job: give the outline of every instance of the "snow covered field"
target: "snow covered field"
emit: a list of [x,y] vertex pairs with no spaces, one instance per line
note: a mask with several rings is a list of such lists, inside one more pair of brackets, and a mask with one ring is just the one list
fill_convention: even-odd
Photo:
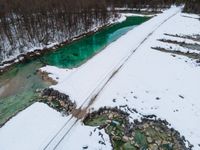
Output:
[[[97,110],[101,107],[106,106],[118,106],[127,105],[131,108],[136,109],[139,113],[130,113],[130,120],[137,118],[140,119],[140,114],[147,115],[155,114],[158,118],[165,119],[188,140],[194,145],[194,150],[200,149],[198,145],[200,140],[200,131],[198,127],[200,123],[200,103],[199,99],[200,95],[199,91],[200,87],[200,68],[195,61],[185,56],[176,55],[174,58],[171,54],[154,50],[150,47],[160,46],[164,47],[168,43],[162,43],[157,39],[166,38],[180,40],[185,40],[185,42],[195,43],[196,41],[165,36],[164,33],[187,35],[200,34],[200,21],[190,17],[184,17],[185,14],[180,13],[181,8],[174,7],[160,15],[150,20],[129,32],[118,40],[107,47],[107,48],[80,67],[68,72],[64,69],[59,69],[54,67],[48,66],[42,70],[52,73],[50,76],[59,82],[53,88],[69,95],[80,107],[84,107],[88,105],[90,99],[97,94],[98,94],[94,102],[90,107],[88,111],[92,111]],[[53,110],[44,104],[36,103],[19,114],[8,122],[5,126],[0,129],[0,149],[4,150],[21,149],[42,149],[62,127],[70,117],[63,117],[57,112]],[[79,120],[56,147],[58,149],[67,149],[78,150],[86,147],[89,149],[111,149],[108,135],[102,130],[101,132],[104,138],[99,135],[99,131],[92,127],[83,126]],[[97,144],[99,140],[104,140],[106,145]],[[125,63],[118,71],[118,69],[125,61]],[[179,49],[176,45],[171,45]],[[183,47],[180,48],[185,51]],[[15,144],[10,144],[12,142]]]
[[[180,34],[187,35],[200,34],[200,21],[190,18],[184,18],[181,13],[179,13],[164,24],[142,45],[116,75],[106,86],[100,93],[92,107],[96,110],[103,106],[113,106],[127,105],[131,108],[135,108],[140,113],[145,115],[154,114],[158,117],[166,120],[188,140],[195,146],[194,149],[196,150],[200,149],[198,145],[200,142],[200,132],[199,128],[200,120],[200,103],[199,99],[200,95],[199,91],[200,87],[200,67],[192,60],[183,56],[172,57],[171,54],[157,51],[150,48],[153,46],[164,46],[157,40],[164,36],[164,33],[173,34]],[[116,102],[111,101],[116,98]],[[134,119],[136,114],[132,114]]]
[[0,149],[3,150],[35,150],[40,149],[44,146],[42,145],[48,143],[50,140],[63,125],[68,117],[63,117],[60,113],[47,106],[46,104],[40,103],[35,103],[20,113],[15,117],[14,117],[4,126],[0,129]]
[[157,16],[130,31],[124,35],[115,42],[112,43],[104,49],[101,53],[97,54],[94,58],[90,60],[75,71],[71,75],[61,82],[54,86],[52,88],[66,94],[70,96],[71,100],[75,101],[78,107],[88,104],[86,103],[95,96],[101,89],[106,83],[109,79],[118,69],[129,57],[146,39],[155,30],[163,23],[168,19],[181,10],[180,7],[174,7],[164,13]]

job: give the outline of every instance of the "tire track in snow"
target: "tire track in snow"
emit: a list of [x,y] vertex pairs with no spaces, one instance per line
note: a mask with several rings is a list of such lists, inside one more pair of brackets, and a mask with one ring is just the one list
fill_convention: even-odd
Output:
[[[96,98],[101,92],[107,84],[117,73],[130,58],[140,46],[144,44],[154,32],[158,29],[166,22],[172,18],[180,12],[181,12],[182,9],[181,8],[173,14],[168,17],[164,20],[151,32],[138,44],[138,46],[127,55],[120,60],[120,61],[105,77],[91,93],[82,104],[79,109],[76,110],[80,111],[75,113],[77,114],[73,116],[77,116],[81,114],[82,110],[87,111],[87,110],[95,100]],[[76,124],[79,120],[84,118],[86,114],[84,114],[75,119],[73,118],[76,118],[72,116],[57,133],[50,141],[45,147],[44,150],[56,150],[63,140],[68,134],[71,130]]]

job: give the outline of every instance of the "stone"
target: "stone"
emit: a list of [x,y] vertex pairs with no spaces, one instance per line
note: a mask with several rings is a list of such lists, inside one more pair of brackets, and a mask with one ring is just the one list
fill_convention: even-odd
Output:
[[150,133],[147,131],[144,133],[148,136],[150,136]]
[[150,137],[147,137],[147,141],[148,143],[152,143],[153,141],[154,140]]
[[65,106],[65,102],[64,101],[60,101],[60,104],[63,108]]
[[106,120],[106,123],[109,124],[111,123],[111,120]]
[[145,129],[149,127],[149,126],[146,122],[143,126]]
[[122,141],[127,142],[129,141],[129,137],[125,136],[123,136],[122,139]]
[[113,131],[111,131],[111,135],[115,136],[115,132]]
[[155,142],[157,145],[161,145],[162,141],[161,140],[157,140]]
[[132,146],[133,145],[135,144],[135,141],[132,141],[130,142]]
[[129,137],[129,140],[132,141],[135,139],[133,137]]
[[155,127],[155,130],[159,132],[160,131],[158,127]]
[[52,101],[53,99],[52,95],[51,97],[50,95],[48,98],[48,101]]
[[160,98],[158,97],[156,97],[156,100],[160,100]]
[[178,96],[183,99],[184,99],[184,96],[180,95]]
[[36,92],[39,93],[43,90],[40,89],[36,89]]
[[132,136],[134,137],[135,136],[135,132],[132,132]]
[[83,149],[88,149],[88,146],[83,146]]
[[113,119],[113,114],[111,114],[113,113],[109,114],[108,118],[111,119]]
[[116,102],[116,99],[113,99],[113,102]]
[[139,148],[140,146],[136,143],[135,142],[135,147]]
[[151,144],[149,147],[150,150],[158,150],[158,146],[155,144]]
[[168,142],[164,140],[165,141],[162,141],[163,146],[164,145],[169,143]]
[[113,139],[116,140],[120,140],[122,139],[118,136],[113,136]]

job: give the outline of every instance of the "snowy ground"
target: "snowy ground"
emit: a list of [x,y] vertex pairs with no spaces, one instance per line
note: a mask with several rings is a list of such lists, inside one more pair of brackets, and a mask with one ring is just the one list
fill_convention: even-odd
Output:
[[[40,150],[45,148],[49,142],[66,123],[71,116],[64,117],[58,112],[49,107],[45,104],[37,102],[25,110],[20,113],[12,119],[4,126],[0,130],[0,149],[3,150]],[[100,130],[94,127],[86,127],[82,125],[80,121],[77,124],[78,128],[73,128],[73,134],[68,138],[75,142],[71,143],[65,143],[64,145],[60,145],[60,148],[66,149],[66,147],[70,147],[71,144],[73,144],[75,149],[82,149],[82,147],[87,147],[91,150],[98,149],[102,147],[105,149],[111,149],[110,141],[108,136],[104,130]],[[77,145],[77,135],[81,135],[81,137]],[[105,145],[98,142],[100,141],[106,144]]]
[[[116,106],[127,105],[131,108],[135,109],[140,113],[146,115],[154,114],[161,119],[165,119],[188,140],[195,146],[194,150],[200,149],[198,145],[200,140],[200,131],[198,127],[200,123],[200,103],[199,99],[200,79],[200,67],[192,60],[187,57],[178,55],[174,57],[170,54],[151,49],[151,47],[158,46],[166,46],[167,43],[161,43],[156,39],[167,38],[172,39],[172,37],[167,37],[163,33],[187,35],[200,34],[200,22],[193,17],[184,17],[185,14],[179,13],[180,8],[171,8],[171,9],[139,26],[128,33],[112,44],[85,64],[70,73],[68,72],[64,75],[66,70],[62,70],[60,75],[58,68],[53,68],[50,66],[42,69],[51,72],[54,79],[58,78],[58,84],[52,87],[70,95],[72,99],[76,101],[79,106],[83,105],[84,101],[97,93],[98,95],[94,102],[90,107],[90,111],[97,110],[101,107],[106,106]],[[61,117],[59,113],[49,108],[45,104],[36,103],[15,117],[0,129],[0,149],[7,150],[11,150],[14,148],[27,149],[28,146],[32,145],[33,149],[39,149],[49,142],[52,138],[66,122],[70,118],[66,117]],[[90,149],[111,149],[108,136],[102,131],[106,145],[94,144],[103,139],[99,134],[99,130],[94,132],[94,128],[84,126],[78,121],[69,132],[64,135],[56,146],[57,149],[69,149],[78,150],[87,147]],[[118,72],[106,83],[112,74],[120,65],[124,61],[126,62]],[[140,118],[141,114],[131,113],[131,118]],[[188,42],[195,43],[195,41],[173,37],[176,40],[185,40]],[[137,48],[136,52],[131,55],[131,53]],[[125,61],[128,55],[129,60]],[[37,131],[42,131],[42,134]],[[14,141],[14,144],[9,144]]]
[[[195,146],[194,149],[198,150],[200,142],[200,132],[199,128],[200,120],[200,103],[199,99],[200,95],[199,91],[200,87],[200,68],[194,61],[183,56],[172,57],[171,54],[161,52],[151,49],[152,46],[163,46],[157,39],[163,38],[164,33],[175,34],[182,34],[187,35],[200,34],[200,22],[195,19],[182,17],[182,13],[179,13],[163,25],[140,47],[119,72],[106,86],[100,93],[92,107],[96,110],[103,106],[114,106],[127,105],[132,108],[134,108],[144,115],[155,114],[160,118],[165,119],[188,140]],[[111,101],[116,98],[116,102]],[[133,118],[135,118],[135,114],[133,114]]]
[[71,130],[69,134],[64,139],[71,142],[61,142],[56,148],[56,149],[63,150],[69,149],[72,150],[79,150],[84,149],[84,147],[88,149],[86,150],[111,150],[112,148],[109,137],[102,128],[102,130],[100,130],[97,128],[86,126],[82,125],[80,121],[71,129]]
[[35,150],[39,149],[53,137],[56,133],[63,125],[64,124],[67,117],[62,117],[62,115],[46,105],[47,104],[39,103],[35,103],[20,113],[15,117],[14,117],[4,126],[0,129],[0,149],[3,150]]
[[[93,98],[103,87],[109,79],[118,69],[130,56],[144,41],[149,36],[164,22],[175,14],[180,11],[179,7],[174,7],[164,13],[157,16],[130,31],[126,34],[119,38],[117,41],[112,43],[104,49],[101,53],[97,54],[94,58],[90,60],[75,71],[67,78],[61,82],[54,86],[52,88],[66,94],[70,96],[71,100],[75,101],[78,107],[85,105],[87,105],[87,101]],[[134,38],[137,36],[137,39]]]
[[[200,133],[198,129],[198,125],[200,122],[200,109],[198,100],[200,96],[199,91],[200,85],[196,83],[200,83],[200,67],[192,60],[183,56],[172,57],[171,54],[158,51],[151,49],[151,47],[158,46],[166,47],[170,44],[157,41],[157,39],[169,39],[194,44],[199,42],[191,40],[172,37],[166,37],[165,33],[171,34],[186,35],[200,34],[200,22],[196,19],[182,16],[185,14],[179,13],[164,24],[144,42],[123,67],[109,82],[100,93],[96,99],[90,110],[97,110],[101,107],[106,106],[117,106],[126,105],[139,111],[141,114],[145,115],[156,114],[160,119],[165,119],[188,140],[195,146],[194,149],[199,149],[198,145],[200,140]],[[98,76],[99,71],[95,76],[88,75],[84,76],[84,79],[88,84],[84,83],[78,84],[79,80],[72,73],[72,78],[74,77],[77,79],[72,82],[75,87],[76,84],[85,88],[81,90],[84,95],[84,91],[87,87],[93,78]],[[191,50],[171,44],[173,50],[177,49],[185,52],[189,51],[198,53],[198,51]],[[109,46],[111,47],[116,51],[117,48],[125,49],[129,46],[121,43],[122,47],[119,45],[114,48],[114,44]],[[70,143],[74,141],[67,138],[61,143]],[[134,118],[132,119],[142,117],[138,114],[130,114]],[[101,73],[101,66],[103,65],[96,64]],[[114,59],[111,54],[107,60],[112,61],[111,58]],[[131,42],[135,44],[133,38],[129,38]],[[63,83],[62,81],[61,91],[66,90],[66,88],[62,90]],[[73,98],[80,102],[78,97]],[[66,78],[67,82],[72,79]],[[116,102],[112,101],[116,98]],[[106,51],[110,48],[108,47]],[[86,63],[83,67],[87,65]],[[82,67],[77,69],[81,69]]]
[[[1,53],[2,57],[2,59],[0,65],[0,69],[2,69],[11,65],[14,63],[18,63],[21,60],[23,60],[23,56],[19,58],[16,58],[19,56],[23,54],[27,54],[27,53],[36,51],[37,50],[50,49],[54,49],[63,42],[67,40],[72,39],[73,42],[75,40],[81,35],[87,34],[85,32],[81,31],[80,32],[78,35],[72,35],[74,36],[66,40],[66,35],[63,37],[61,39],[56,37],[51,43],[50,41],[47,45],[37,42],[39,43],[32,43],[29,41],[24,42],[27,44],[26,46],[22,48],[18,46],[13,50],[11,45],[10,45],[8,41],[4,41],[4,43],[7,43],[5,47],[6,50],[7,48],[7,51]],[[101,24],[99,21],[98,25],[94,24],[90,29],[91,33],[92,31],[94,32],[98,31],[98,29],[104,26],[117,23],[122,22],[125,20],[126,20],[127,15],[124,14],[125,13],[119,13],[119,17],[117,18],[115,18],[111,17],[108,22],[107,24]],[[5,63],[5,64],[3,63],[8,61],[12,61],[12,63]],[[12,49],[12,55],[8,54],[7,55]],[[151,15],[143,15],[146,16],[153,16]],[[14,43],[17,45],[20,43]],[[128,15],[129,17],[131,14]]]

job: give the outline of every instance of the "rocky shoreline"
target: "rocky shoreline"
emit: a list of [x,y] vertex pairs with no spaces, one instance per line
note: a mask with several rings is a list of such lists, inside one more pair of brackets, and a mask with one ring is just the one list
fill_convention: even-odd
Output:
[[[104,129],[109,136],[112,144],[113,149],[121,149],[125,148],[138,149],[146,149],[155,150],[159,149],[164,150],[174,149],[179,150],[191,150],[192,146],[184,137],[180,135],[180,133],[173,128],[168,128],[169,124],[166,120],[156,119],[156,117],[148,116],[141,119],[141,121],[135,120],[133,122],[129,122],[129,114],[117,108],[106,108],[106,107],[98,110],[87,115],[83,121],[85,125],[94,126],[98,126],[99,129]],[[185,146],[186,141],[190,147]],[[100,122],[97,121],[99,118]]]
[[68,115],[69,114],[76,108],[76,103],[71,101],[69,98],[70,97],[66,95],[62,93],[61,93],[58,91],[51,88],[46,88],[48,89],[41,90],[37,89],[39,90],[35,91],[39,93],[40,101],[41,101],[47,104],[51,107],[57,110],[58,111]]

